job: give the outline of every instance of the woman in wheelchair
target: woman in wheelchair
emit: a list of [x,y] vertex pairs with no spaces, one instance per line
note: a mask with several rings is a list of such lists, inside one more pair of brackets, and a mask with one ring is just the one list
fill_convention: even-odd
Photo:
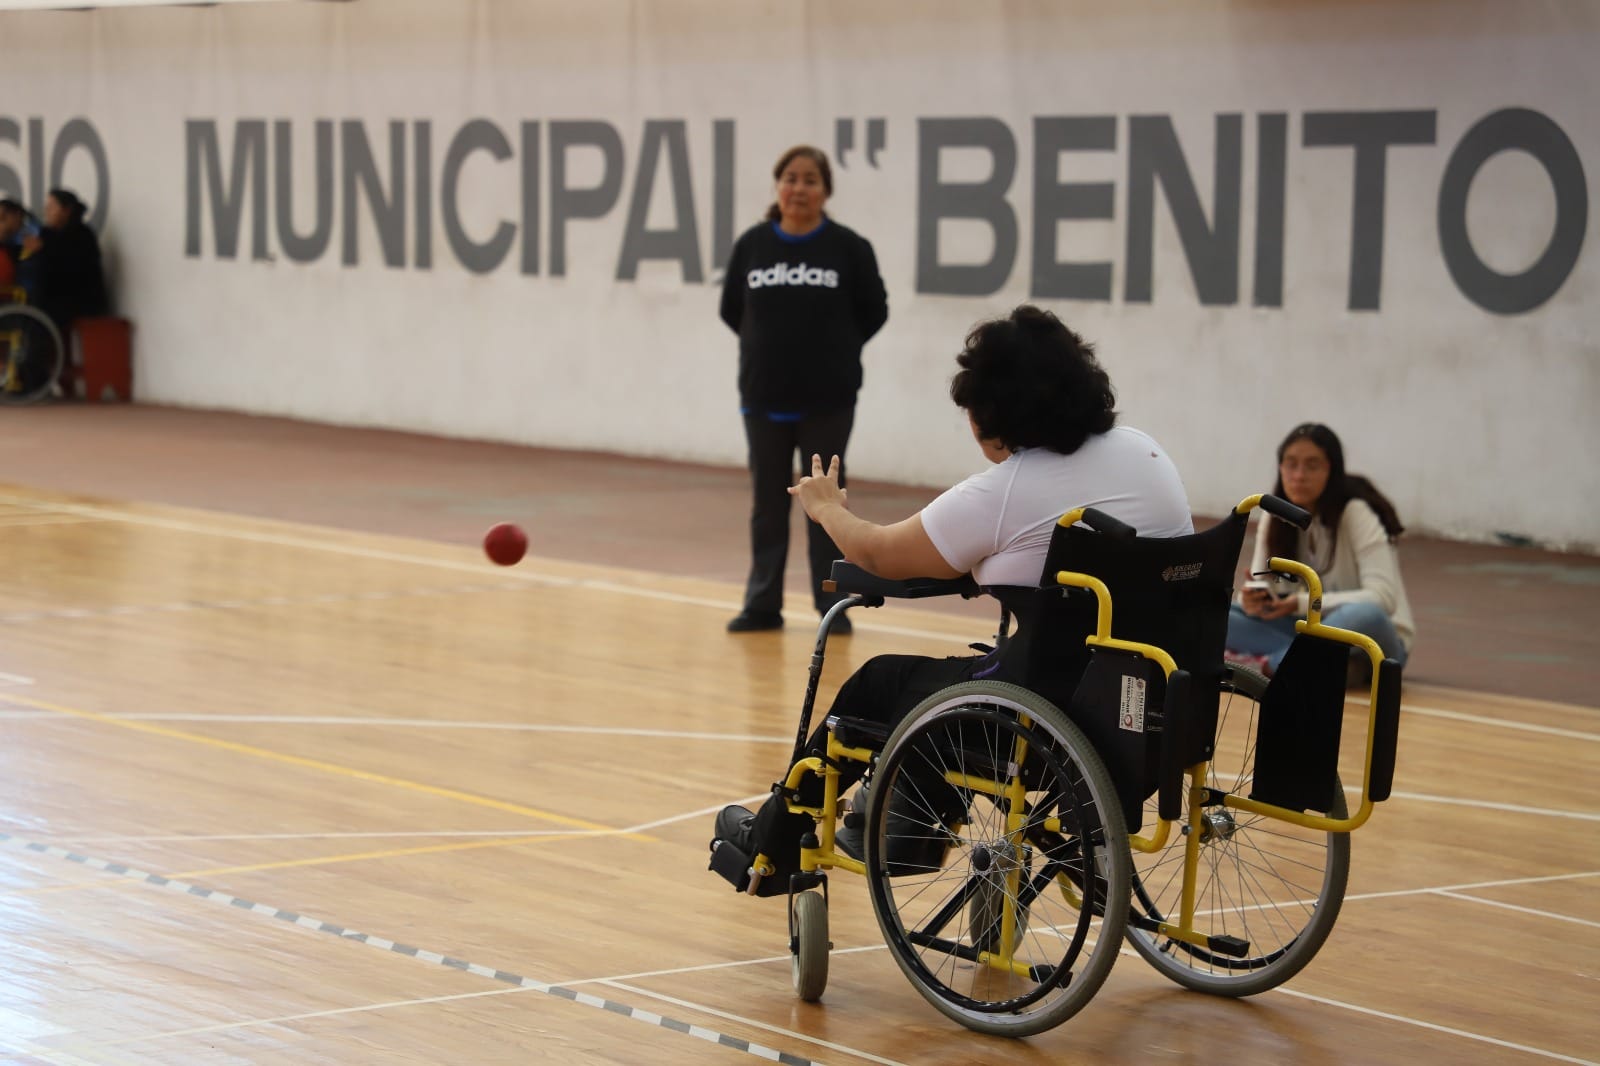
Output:
[[[1144,537],[1178,537],[1193,532],[1190,508],[1178,471],[1159,444],[1141,430],[1118,425],[1113,388],[1092,347],[1049,312],[1025,304],[1006,316],[980,323],[967,335],[949,391],[954,403],[966,413],[973,436],[989,465],[900,522],[879,526],[848,511],[835,457],[825,470],[820,456],[813,457],[812,472],[790,490],[838,545],[846,560],[883,579],[954,578],[969,574],[984,591],[1038,587],[1057,521],[1068,506],[1093,507],[1132,526]],[[928,696],[974,677],[1007,679],[1006,664],[992,651],[986,655],[948,658],[886,654],[867,661],[841,686],[829,715],[892,727]],[[808,815],[791,813],[780,788],[757,813],[732,805],[717,815],[713,847],[725,840],[746,855],[767,854],[783,870],[815,823]],[[938,778],[919,783],[924,805],[952,808],[944,816],[959,819],[964,798]],[[860,829],[847,823],[835,836],[835,848],[858,861],[864,852]],[[886,855],[892,870],[937,866],[941,853]],[[840,792],[864,776],[866,764],[849,760],[840,764]],[[811,775],[800,785],[800,805],[817,806],[822,780]],[[815,729],[805,746],[808,757],[827,754],[828,726]],[[889,818],[905,817],[898,788],[889,800]]]
[[[1276,556],[1303,561],[1319,573],[1323,584],[1323,622],[1372,637],[1387,656],[1403,665],[1414,642],[1415,629],[1393,541],[1404,531],[1394,506],[1368,479],[1346,472],[1342,443],[1330,428],[1317,423],[1304,423],[1291,430],[1278,447],[1278,479],[1274,492],[1313,514],[1313,521],[1304,531],[1264,514],[1256,536],[1251,568],[1253,574],[1265,574],[1269,559]],[[1279,580],[1246,586],[1235,601],[1228,624],[1228,647],[1236,660],[1256,667],[1269,676],[1277,670],[1295,635],[1294,621],[1307,616],[1308,593]],[[1351,649],[1349,684],[1365,685],[1372,673],[1366,655]]]

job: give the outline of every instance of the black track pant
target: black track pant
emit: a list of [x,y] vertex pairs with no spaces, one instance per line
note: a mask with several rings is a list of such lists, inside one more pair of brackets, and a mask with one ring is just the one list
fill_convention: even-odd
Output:
[[[797,421],[774,421],[762,415],[746,415],[744,419],[748,445],[748,463],[752,478],[753,502],[750,524],[752,562],[744,601],[746,611],[772,613],[781,611],[789,541],[791,501],[788,490],[795,481],[795,457],[798,451],[802,474],[809,474],[812,454],[821,455],[825,468],[832,455],[841,456],[840,485],[844,485],[844,455],[853,423],[853,407],[834,412],[807,415]],[[827,610],[840,596],[823,592],[820,584],[828,578],[833,561],[842,555],[822,526],[808,520],[808,549],[813,599],[818,611]]]

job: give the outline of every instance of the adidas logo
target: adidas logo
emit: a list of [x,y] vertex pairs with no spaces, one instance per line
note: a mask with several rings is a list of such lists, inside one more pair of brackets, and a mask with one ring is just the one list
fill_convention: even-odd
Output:
[[837,288],[840,283],[837,270],[825,270],[821,268],[808,268],[804,262],[792,267],[783,261],[765,269],[753,269],[747,273],[747,284],[750,289],[766,287],[790,285]]

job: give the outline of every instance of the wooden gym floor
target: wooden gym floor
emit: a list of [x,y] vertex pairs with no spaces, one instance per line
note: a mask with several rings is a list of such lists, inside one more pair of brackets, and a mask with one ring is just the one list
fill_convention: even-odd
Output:
[[[1313,965],[1283,989],[1241,1002],[1185,993],[1127,954],[1092,1004],[1062,1028],[1021,1043],[982,1037],[950,1024],[924,1003],[889,960],[860,882],[834,877],[832,979],[820,1005],[792,998],[782,902],[742,898],[704,869],[712,812],[763,793],[791,747],[814,621],[798,594],[785,633],[732,637],[721,630],[740,598],[744,506],[742,473],[150,408],[50,407],[3,413],[0,435],[9,473],[0,478],[0,729],[0,952],[0,1060],[9,1063],[436,1063],[969,1062],[1504,1063],[1600,1060],[1600,801],[1600,725],[1595,558],[1408,540],[1404,564],[1424,636],[1407,683],[1396,794],[1355,837],[1351,883],[1338,928]],[[988,611],[900,606],[859,614],[856,634],[830,654],[824,697],[867,656],[892,650],[951,655],[988,634]],[[475,536],[501,518],[528,525],[535,557],[504,571],[483,561]],[[858,484],[851,499],[871,517],[901,517],[932,493]]]

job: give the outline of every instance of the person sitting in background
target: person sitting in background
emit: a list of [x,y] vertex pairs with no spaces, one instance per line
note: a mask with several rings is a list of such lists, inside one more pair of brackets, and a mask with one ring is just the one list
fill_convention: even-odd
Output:
[[[37,256],[37,288],[31,299],[55,324],[65,344],[69,342],[72,324],[76,319],[106,314],[109,307],[99,243],[92,229],[84,222],[87,206],[71,191],[58,188],[48,193],[43,216],[43,227],[37,235],[23,240],[23,254]],[[65,394],[72,395],[71,365],[69,360],[64,362],[60,384]]]
[[14,199],[0,199],[0,302],[9,302],[13,296],[9,289],[21,287],[25,292],[30,287],[28,273],[23,264],[24,255],[23,242],[37,235],[38,230],[30,214],[22,204]]
[[[1314,516],[1305,532],[1263,513],[1256,536],[1251,565],[1251,575],[1263,575],[1272,556],[1298,560],[1317,570],[1323,586],[1322,620],[1325,624],[1362,633],[1377,642],[1385,656],[1404,663],[1414,642],[1415,630],[1394,542],[1404,529],[1393,505],[1367,478],[1347,473],[1342,444],[1331,428],[1309,422],[1293,428],[1278,447],[1279,476],[1273,491]],[[1308,591],[1283,593],[1280,582],[1269,588],[1244,588],[1231,608],[1227,641],[1230,659],[1270,674],[1276,670],[1295,635],[1294,622],[1308,614]],[[1362,652],[1352,650],[1350,683],[1363,685],[1370,680],[1370,662]]]

